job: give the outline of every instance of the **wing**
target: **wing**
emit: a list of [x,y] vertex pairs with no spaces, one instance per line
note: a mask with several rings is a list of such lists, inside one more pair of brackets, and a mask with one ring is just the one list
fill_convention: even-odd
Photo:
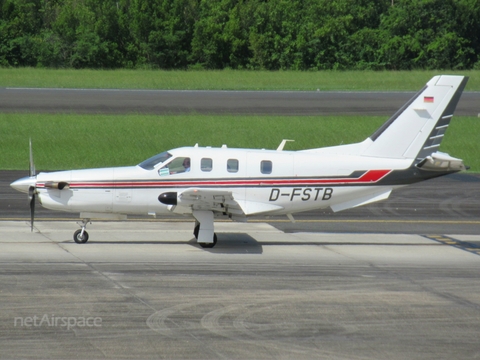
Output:
[[283,209],[283,207],[266,203],[255,202],[242,199],[236,199],[231,191],[212,189],[189,188],[177,194],[177,205],[173,205],[169,207],[171,212],[185,214],[192,213],[193,210],[203,210],[212,211],[226,215],[237,221],[245,221],[247,215],[259,214],[278,211]]

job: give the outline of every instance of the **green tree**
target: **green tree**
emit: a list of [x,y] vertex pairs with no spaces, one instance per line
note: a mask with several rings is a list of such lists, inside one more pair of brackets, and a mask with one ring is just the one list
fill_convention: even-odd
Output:
[[128,11],[129,27],[132,40],[129,45],[128,52],[137,52],[136,64],[161,68],[186,68],[188,63],[188,57],[191,51],[191,45],[194,22],[197,18],[197,5],[195,0],[131,0]]
[[458,26],[456,16],[458,1],[452,0],[397,0],[394,4],[382,18],[380,29],[385,35],[385,39],[379,50],[381,62],[385,63],[387,68],[394,69],[411,69],[415,68],[436,69],[464,68],[471,65],[473,49],[469,47],[470,41],[457,32]]
[[17,66],[35,66],[37,61],[37,55],[35,43],[38,41],[37,37],[43,22],[41,0],[2,0],[0,10],[0,65],[6,66],[10,65]]

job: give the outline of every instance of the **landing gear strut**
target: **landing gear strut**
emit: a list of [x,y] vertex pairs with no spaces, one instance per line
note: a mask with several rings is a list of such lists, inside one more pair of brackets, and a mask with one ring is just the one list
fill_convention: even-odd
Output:
[[217,236],[214,232],[213,215],[213,211],[193,211],[193,215],[196,220],[194,229],[193,233],[196,239],[198,244],[203,248],[212,248],[216,245],[217,241]]
[[74,241],[79,244],[83,244],[87,242],[89,238],[88,232],[86,231],[86,227],[87,225],[90,221],[90,219],[83,219],[83,221],[78,223],[81,227],[81,229],[76,230],[73,236]]

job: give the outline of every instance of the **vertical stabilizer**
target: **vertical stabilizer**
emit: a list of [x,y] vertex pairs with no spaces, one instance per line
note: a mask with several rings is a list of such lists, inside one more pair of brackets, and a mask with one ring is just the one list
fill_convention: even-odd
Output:
[[463,90],[469,77],[440,75],[433,77],[425,86],[370,137],[371,143],[363,152],[364,156],[411,159],[423,158],[432,153],[437,151],[452,117]]

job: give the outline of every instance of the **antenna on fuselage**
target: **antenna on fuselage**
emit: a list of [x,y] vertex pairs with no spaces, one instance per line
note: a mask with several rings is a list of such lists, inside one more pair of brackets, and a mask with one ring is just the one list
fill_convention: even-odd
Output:
[[292,142],[296,140],[283,139],[282,141],[276,150],[278,151],[282,151],[287,141],[288,142]]

